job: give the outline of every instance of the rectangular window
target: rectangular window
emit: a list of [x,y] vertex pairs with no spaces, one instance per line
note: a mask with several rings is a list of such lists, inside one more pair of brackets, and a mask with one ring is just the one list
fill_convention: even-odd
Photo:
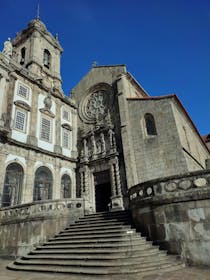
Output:
[[63,110],[63,119],[68,120],[66,121],[70,121],[70,112],[64,109]]
[[26,114],[25,112],[17,110],[16,112],[15,121],[15,129],[17,129],[21,131],[25,131]]
[[63,128],[63,147],[69,149],[70,147],[70,131],[67,129]]
[[51,134],[51,120],[44,118],[42,118],[41,121],[41,139],[46,141],[50,142]]
[[17,94],[26,99],[28,99],[29,95],[29,88],[26,86],[20,83],[18,85],[18,90]]

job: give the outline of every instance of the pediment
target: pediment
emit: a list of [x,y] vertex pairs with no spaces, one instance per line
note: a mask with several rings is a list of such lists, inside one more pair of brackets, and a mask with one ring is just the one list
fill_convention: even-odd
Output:
[[18,100],[14,102],[15,105],[27,111],[31,111],[31,108],[26,102]]

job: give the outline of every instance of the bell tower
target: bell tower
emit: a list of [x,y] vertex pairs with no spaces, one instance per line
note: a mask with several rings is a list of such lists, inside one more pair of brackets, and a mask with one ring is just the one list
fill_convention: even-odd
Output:
[[26,29],[17,34],[17,35],[12,42],[16,62],[24,68],[27,69],[29,75],[38,80],[46,87],[51,90],[54,90],[58,94],[62,94],[61,84],[60,67],[60,57],[63,50],[59,42],[57,37],[55,38],[47,29],[44,23],[37,17],[29,23]]

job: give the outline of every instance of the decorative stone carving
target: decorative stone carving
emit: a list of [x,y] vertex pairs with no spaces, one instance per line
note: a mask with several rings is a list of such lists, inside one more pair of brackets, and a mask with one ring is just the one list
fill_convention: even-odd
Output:
[[80,116],[84,121],[88,123],[92,123],[98,125],[101,119],[102,120],[107,115],[108,109],[112,107],[113,101],[113,91],[111,86],[107,84],[103,83],[101,83],[89,89],[89,94],[85,96],[79,107],[79,112]]
[[144,191],[142,190],[139,191],[139,196],[143,197],[144,195]]
[[92,119],[101,118],[105,115],[106,105],[106,92],[102,90],[99,90],[91,95],[87,103],[86,111],[89,118],[90,117]]
[[91,155],[94,157],[96,155],[97,151],[97,147],[96,146],[94,134],[92,134],[90,139],[91,141]]
[[175,182],[171,182],[165,185],[165,190],[169,192],[175,191],[177,187],[176,183]]
[[49,116],[50,117],[54,118],[55,116],[55,114],[51,111],[52,103],[51,96],[49,92],[47,97],[45,97],[44,102],[44,108],[41,108],[40,111],[41,112]]
[[45,109],[50,110],[52,106],[52,102],[50,93],[49,92],[47,97],[45,97],[44,101]]
[[206,185],[207,182],[205,178],[197,178],[199,179],[195,179],[194,182],[193,182],[196,187],[202,187],[206,186]]
[[146,192],[148,193],[146,194],[150,196],[151,195],[153,191],[151,187],[150,187],[148,188],[147,188]]
[[4,47],[2,52],[6,57],[10,58],[12,55],[13,47],[11,41],[11,40],[12,39],[8,38],[9,39],[4,42]]
[[189,180],[183,180],[185,181],[181,181],[179,184],[179,188],[185,190],[189,189],[191,186],[191,181]]
[[104,134],[102,133],[100,133],[101,147],[101,152],[104,153],[106,152],[106,148]]

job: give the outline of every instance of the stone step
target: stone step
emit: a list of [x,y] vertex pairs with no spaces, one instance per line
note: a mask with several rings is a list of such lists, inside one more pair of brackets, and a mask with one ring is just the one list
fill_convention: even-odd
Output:
[[102,219],[100,218],[96,218],[92,219],[94,218],[90,219],[92,218],[87,219],[81,218],[79,220],[75,221],[74,225],[75,224],[82,223],[100,223],[105,222],[109,223],[107,222],[125,221],[129,221],[129,218],[125,216],[123,217],[111,217]]
[[159,259],[149,259],[143,260],[140,264],[138,258],[134,259],[125,259],[120,261],[113,260],[115,261],[107,261],[97,260],[99,261],[93,260],[70,260],[42,259],[30,259],[20,258],[16,260],[15,259],[15,264],[28,265],[40,265],[40,264],[44,265],[48,265],[53,266],[51,265],[68,266],[74,266],[95,267],[117,267],[124,266],[138,265],[142,267],[140,268],[145,267],[152,266],[169,263],[173,263],[169,259],[165,257],[159,257]]
[[90,276],[124,274],[128,274],[140,272],[143,274],[150,274],[159,269],[169,271],[181,268],[182,264],[174,258],[167,255],[165,251],[160,251],[158,247],[153,245],[135,231],[130,222],[130,216],[128,212],[119,211],[114,213],[104,212],[86,216],[68,227],[31,252],[26,256],[16,260],[15,263],[9,265],[9,269],[31,271],[65,273]]
[[96,217],[105,218],[111,217],[120,216],[130,215],[130,211],[124,210],[119,210],[121,211],[117,211],[109,212],[110,211],[103,212],[99,212],[91,214],[87,214],[82,218],[92,218]]
[[52,247],[37,246],[36,250],[32,251],[33,253],[35,252],[42,253],[40,252],[47,253],[68,254],[66,253],[75,254],[107,254],[120,253],[129,255],[141,252],[144,252],[145,250],[149,251],[158,250],[158,249],[148,245],[144,245],[146,246],[140,246],[133,248],[128,247],[122,248],[112,248],[111,250],[108,248],[74,248],[68,247],[70,248],[64,247],[59,247],[59,246],[56,248],[52,246]]
[[67,238],[73,238],[71,239],[80,238],[92,238],[90,239],[98,238],[102,238],[117,237],[122,238],[120,237],[131,236],[140,236],[141,238],[145,238],[138,234],[135,230],[136,229],[126,228],[121,228],[119,229],[108,229],[93,231],[95,230],[80,231],[82,232],[72,231],[74,232],[69,231],[58,234],[56,234],[54,238],[62,238],[60,239]]
[[111,244],[127,242],[133,243],[134,242],[138,242],[138,244],[144,244],[147,242],[151,244],[152,244],[152,241],[147,241],[143,238],[138,236],[133,236],[130,238],[126,237],[128,236],[123,237],[115,238],[111,236],[110,238],[87,238],[77,238],[73,239],[70,237],[71,238],[61,239],[55,238],[50,240],[50,241],[44,243],[43,245],[50,244],[48,245],[57,244],[98,244],[111,243]]
[[154,251],[144,252],[135,252],[135,254],[120,254],[116,253],[110,254],[95,254],[97,255],[91,254],[75,254],[69,253],[61,254],[49,253],[51,254],[46,254],[42,252],[34,251],[37,253],[33,254],[29,254],[23,257],[25,259],[47,259],[52,260],[50,259],[61,260],[77,260],[81,261],[85,260],[102,261],[121,261],[129,259],[130,260],[135,259],[139,261],[139,263],[140,263],[148,259],[151,260],[155,259],[156,261],[160,258],[171,258],[173,257],[173,261],[176,258],[173,256],[169,256],[163,251],[155,250]]
[[[59,233],[60,234],[71,232],[78,232],[85,231],[83,232],[91,231],[95,231],[97,230],[102,231],[115,230],[115,231],[120,229],[125,230],[131,230],[131,229],[131,225],[125,225],[119,224],[121,225],[113,225],[99,226],[95,225],[82,227],[71,227],[67,228]],[[132,229],[134,232],[135,230],[136,229]]]
[[129,225],[128,221],[124,220],[125,221],[103,221],[95,223],[83,223],[85,224],[81,223],[82,224],[78,223],[72,224],[67,228],[65,229],[78,228],[76,229],[85,228],[88,226],[89,228],[94,227],[99,227],[116,226],[125,225]]
[[57,265],[53,266],[47,265],[48,266],[40,265],[25,265],[13,264],[13,263],[9,265],[8,266],[9,269],[18,270],[30,271],[45,272],[66,273],[70,274],[91,275],[106,275],[127,274],[137,273],[152,272],[162,269],[162,270],[171,271],[183,268],[183,265],[180,263],[175,264],[171,263],[166,263],[158,265],[140,268],[142,267],[138,265],[127,266],[124,266],[108,268],[105,269],[104,267],[99,268],[91,267],[64,267]]
[[131,219],[130,215],[126,215],[122,216],[118,216],[102,217],[84,217],[78,218],[80,219],[76,222],[82,222],[91,221],[89,222],[93,221],[91,222],[104,221],[117,220],[121,220],[126,219],[127,221],[131,221]]
[[[68,233],[68,234],[57,235],[53,238],[48,239],[51,240],[55,240],[53,239],[60,240],[66,240],[70,239],[74,240],[85,239],[85,238],[90,239],[94,239],[92,240],[99,238],[103,239],[104,238],[115,238],[119,237],[120,238],[124,236],[125,237],[127,237],[129,235],[125,232],[110,232],[106,234],[95,232],[91,233],[87,232],[89,233],[85,235],[83,232],[83,234],[79,234],[77,235]],[[136,236],[134,233],[132,236]]]
[[70,242],[67,243],[67,242],[54,243],[50,242],[37,247],[38,249],[43,248],[51,249],[58,248],[68,249],[73,248],[79,248],[77,249],[84,248],[111,248],[109,249],[116,248],[127,248],[127,247],[131,248],[134,246],[142,246],[143,249],[146,249],[152,246],[152,244],[136,240],[137,241],[125,242],[118,242],[112,243],[110,242],[106,243],[102,243],[80,244],[82,243],[73,244]]

